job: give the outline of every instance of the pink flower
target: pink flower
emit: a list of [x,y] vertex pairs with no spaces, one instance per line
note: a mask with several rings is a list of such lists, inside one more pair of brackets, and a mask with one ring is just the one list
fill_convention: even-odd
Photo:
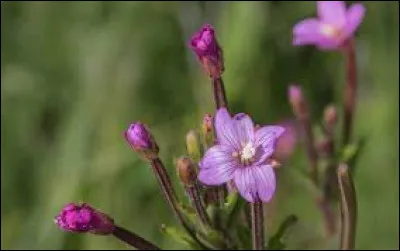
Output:
[[87,204],[83,203],[82,205],[71,203],[69,203],[62,209],[58,216],[55,217],[55,223],[62,229],[67,231],[76,232],[87,232],[104,235],[111,234],[114,230],[115,227],[113,221],[110,217],[103,213],[93,208]]
[[201,182],[207,185],[220,185],[232,181],[239,192],[247,201],[252,202],[259,201],[268,202],[272,197],[275,192],[276,184],[274,170],[273,171],[274,162],[271,157],[275,150],[275,145],[276,141],[284,131],[284,128],[280,126],[265,126],[255,130],[254,125],[250,117],[244,113],[236,114],[232,119],[225,107],[217,111],[215,119],[215,127],[218,144],[207,150],[203,158],[200,162],[200,170],[198,178]]
[[156,143],[152,135],[145,125],[140,122],[135,123],[130,125],[128,129],[126,130],[124,134],[127,141],[134,150],[145,158],[152,158],[156,157],[159,151],[158,145]]
[[296,24],[293,29],[293,45],[297,46],[314,44],[321,49],[329,50],[338,48],[347,40],[352,37],[362,21],[365,13],[365,7],[361,4],[353,4],[346,10],[345,2],[341,1],[317,1],[318,14],[318,18],[308,18]]
[[194,34],[191,39],[189,45],[195,54],[205,70],[207,71],[210,76],[215,77],[219,77],[222,73],[224,69],[223,62],[222,51],[216,39],[214,32],[214,28],[209,24],[205,24],[200,31]]

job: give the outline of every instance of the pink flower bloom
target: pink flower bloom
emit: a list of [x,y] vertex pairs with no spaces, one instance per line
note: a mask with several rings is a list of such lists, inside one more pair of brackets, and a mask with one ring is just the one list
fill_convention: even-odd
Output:
[[190,41],[189,45],[193,51],[196,55],[198,59],[210,76],[217,77],[221,75],[224,69],[223,62],[222,51],[216,39],[214,32],[214,28],[209,24],[205,24],[200,31],[193,35]]
[[270,158],[274,152],[276,141],[284,131],[284,128],[280,126],[265,126],[255,130],[254,125],[250,117],[244,113],[236,114],[232,119],[225,107],[217,111],[215,119],[215,127],[218,144],[207,150],[203,158],[200,162],[200,170],[198,178],[201,182],[207,185],[220,185],[233,180],[235,186],[239,192],[247,201],[252,202],[260,200],[267,203],[273,196],[276,187],[274,170],[273,169],[274,161]]
[[114,231],[114,227],[113,221],[110,217],[99,211],[84,203],[80,205],[72,203],[69,203],[62,209],[58,216],[55,217],[55,223],[62,229],[67,231],[76,232],[88,232],[96,234],[105,235],[110,234]]
[[362,21],[365,13],[365,7],[361,4],[353,4],[346,10],[345,2],[341,1],[317,1],[318,18],[308,18],[296,24],[293,29],[293,46],[315,44],[318,48],[327,50],[339,48],[345,41],[352,37]]

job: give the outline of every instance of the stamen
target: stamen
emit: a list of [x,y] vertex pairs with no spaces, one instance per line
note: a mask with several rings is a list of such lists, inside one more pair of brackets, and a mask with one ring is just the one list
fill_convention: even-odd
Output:
[[337,28],[332,25],[328,24],[323,24],[320,29],[321,33],[327,36],[332,38],[339,37],[341,33],[340,29]]

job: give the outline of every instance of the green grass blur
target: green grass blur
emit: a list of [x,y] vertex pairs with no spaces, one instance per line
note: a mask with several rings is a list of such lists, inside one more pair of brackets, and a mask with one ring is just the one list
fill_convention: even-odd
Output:
[[[178,188],[173,165],[173,158],[184,153],[184,135],[188,130],[199,126],[204,112],[212,113],[214,109],[210,85],[186,44],[192,33],[207,21],[215,26],[219,41],[224,50],[226,70],[224,77],[229,102],[233,112],[248,112],[258,123],[271,123],[292,117],[285,90],[290,82],[298,82],[303,86],[313,108],[313,121],[320,121],[324,106],[332,102],[340,103],[344,80],[343,58],[337,53],[319,51],[312,47],[294,48],[291,44],[291,28],[298,20],[315,14],[316,2],[7,2],[1,1],[1,247],[5,249],[126,249],[125,245],[109,237],[63,233],[53,222],[53,218],[65,203],[72,201],[85,201],[109,213],[117,222],[165,248],[182,248],[160,234],[160,223],[173,224],[173,217],[162,197],[152,172],[127,145],[122,134],[129,123],[139,120],[148,124],[159,144],[162,156]],[[355,181],[359,205],[357,249],[399,249],[399,243],[399,135],[398,130],[399,2],[365,2],[367,13],[357,35],[359,83],[355,136],[367,136],[368,143],[357,165]],[[321,242],[312,238],[322,231],[320,216],[309,192],[302,182],[299,170],[307,168],[300,148],[291,161],[279,171],[281,180],[276,197],[274,220],[270,219],[268,231],[275,229],[284,215],[295,213],[299,216],[301,229],[290,247],[299,248],[321,247]],[[335,238],[327,246],[335,248],[338,242]]]

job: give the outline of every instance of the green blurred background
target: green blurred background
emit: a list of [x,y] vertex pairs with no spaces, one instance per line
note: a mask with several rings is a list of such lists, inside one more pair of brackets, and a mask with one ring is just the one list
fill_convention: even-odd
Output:
[[[1,247],[9,249],[113,249],[126,249],[125,245],[110,237],[70,234],[60,231],[53,222],[53,218],[66,202],[73,201],[86,201],[112,215],[117,222],[165,248],[182,248],[179,244],[165,238],[159,231],[159,224],[174,222],[151,171],[128,146],[122,135],[129,123],[139,120],[148,124],[159,143],[162,156],[178,188],[173,165],[173,158],[184,153],[184,135],[189,129],[198,127],[205,112],[212,113],[214,108],[210,85],[186,44],[191,35],[207,21],[215,26],[218,39],[224,50],[226,70],[224,77],[229,103],[234,112],[249,112],[258,123],[271,123],[291,118],[292,114],[286,98],[286,89],[289,83],[296,81],[302,85],[313,108],[313,121],[319,122],[325,105],[332,102],[340,103],[344,80],[343,57],[336,52],[321,52],[311,47],[291,47],[291,29],[295,23],[305,17],[315,15],[315,2],[31,2],[2,2],[1,7]],[[365,2],[367,13],[357,35],[359,86],[355,135],[369,138],[358,164],[355,181],[359,202],[359,216],[357,248],[370,249],[399,249],[399,157],[398,152],[399,2]],[[337,247],[337,237],[324,244],[316,237],[322,230],[320,215],[301,176],[306,167],[302,151],[298,148],[292,159],[279,171],[280,179],[273,219],[268,218],[268,231],[274,231],[285,214],[296,213],[300,218],[299,228],[290,248]]]

